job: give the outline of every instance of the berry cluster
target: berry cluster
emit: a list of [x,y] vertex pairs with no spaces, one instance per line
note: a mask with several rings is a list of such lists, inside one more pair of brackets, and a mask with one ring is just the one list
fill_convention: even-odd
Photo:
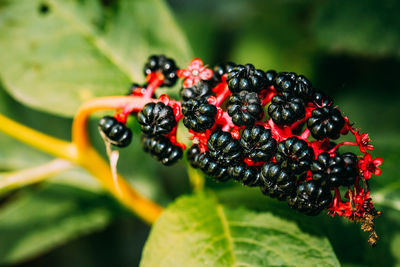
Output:
[[[330,97],[315,89],[307,78],[292,72],[277,72],[273,70],[264,71],[256,68],[251,64],[237,65],[231,62],[220,64],[210,69],[198,58],[192,60],[187,69],[178,69],[173,60],[162,56],[151,56],[145,66],[146,84],[141,86],[133,84],[130,95],[149,100],[140,110],[132,109],[117,112],[114,117],[104,117],[100,123],[100,129],[112,144],[123,147],[129,143],[131,136],[124,124],[128,115],[135,112],[143,133],[142,142],[144,150],[165,165],[170,165],[178,161],[182,156],[185,145],[177,141],[176,134],[178,123],[181,119],[191,135],[192,144],[187,153],[187,158],[192,167],[200,169],[209,176],[219,181],[236,180],[246,186],[259,187],[263,194],[287,202],[290,207],[308,215],[317,215],[325,208],[332,216],[336,214],[363,223],[363,229],[370,230],[370,243],[375,244],[377,237],[373,224],[373,219],[381,214],[373,206],[369,193],[368,181],[372,174],[379,175],[382,158],[373,159],[368,151],[374,150],[367,133],[360,134],[350,123],[348,118],[343,115]],[[176,83],[178,78],[184,79],[180,93],[181,101],[169,99],[165,94],[155,99],[155,89],[160,86],[170,87]],[[348,134],[354,135],[354,142],[337,142],[331,141]],[[343,150],[346,145],[358,146],[362,155],[358,155]]]

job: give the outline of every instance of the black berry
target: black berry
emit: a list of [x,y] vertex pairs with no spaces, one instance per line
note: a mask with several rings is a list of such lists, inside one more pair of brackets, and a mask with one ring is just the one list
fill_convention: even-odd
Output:
[[345,166],[344,178],[342,181],[341,185],[345,186],[349,186],[355,183],[357,177],[359,173],[358,172],[358,159],[356,155],[350,152],[348,152],[341,155],[342,160],[343,159]]
[[289,125],[305,117],[305,105],[302,99],[292,96],[289,92],[285,92],[281,95],[276,95],[272,98],[271,103],[268,108],[268,114],[277,125]]
[[327,152],[322,152],[324,153],[319,154],[316,160],[314,160],[311,166],[312,176],[313,180],[319,182],[322,186],[335,187],[342,185],[344,179],[345,171],[345,164],[341,156],[336,155],[331,157]]
[[242,148],[244,156],[249,158],[255,162],[263,162],[267,161],[275,154],[276,150],[277,144],[276,140],[272,137],[271,130],[267,129],[260,125],[256,125],[245,129],[242,133],[239,141]]
[[257,69],[251,64],[246,64],[245,66],[241,65],[238,65],[229,72],[227,76],[227,81],[230,91],[234,93],[242,91],[249,91],[258,92],[264,87],[266,82],[266,78],[265,73],[261,70]]
[[326,107],[317,108],[312,111],[311,116],[307,121],[307,126],[310,131],[312,136],[316,139],[321,140],[328,137],[332,139],[336,139],[339,138],[341,129],[344,127],[345,121],[339,110],[331,106],[324,106]]
[[294,190],[296,186],[296,177],[288,170],[282,168],[279,164],[271,162],[267,162],[261,169],[259,173],[261,187],[260,187],[263,194],[268,195],[272,197],[278,198],[280,200],[286,199],[290,195],[291,195]]
[[244,185],[249,186],[258,186],[259,184],[258,172],[256,168],[252,166],[248,166],[248,165],[242,162],[229,166],[227,170],[229,177],[233,178],[234,180],[242,182]]
[[282,72],[277,74],[274,81],[274,86],[277,92],[290,92],[293,96],[298,97],[307,102],[312,96],[313,92],[312,84],[306,77],[302,75],[298,75],[292,72]]
[[224,74],[228,73],[234,69],[235,66],[236,68],[236,64],[232,62],[224,62],[226,63],[221,63],[217,65],[213,68],[213,77],[208,81],[210,81],[214,84],[221,82],[221,79]]
[[320,91],[315,91],[317,92],[314,92],[312,100],[313,104],[317,106],[318,107],[330,106],[334,103],[333,102],[332,98],[331,98]]
[[102,132],[110,143],[118,147],[124,147],[128,146],[131,142],[132,138],[132,133],[130,129],[126,127],[123,123],[119,122],[113,117],[109,116],[106,116],[101,119],[99,123],[99,127]]
[[319,214],[323,209],[328,208],[332,200],[332,195],[329,188],[321,186],[318,182],[312,180],[301,183],[297,188],[296,192],[292,196],[288,197],[288,203],[292,208],[297,210],[307,215],[314,216]]
[[205,99],[203,100],[190,99],[182,105],[182,112],[184,116],[183,121],[184,125],[188,128],[196,132],[203,132],[207,129],[211,128],[215,122],[215,117],[217,113],[217,108],[213,105],[208,103]]
[[164,80],[161,86],[171,87],[172,86],[176,83],[178,77],[177,76],[177,72],[178,68],[176,65],[174,60],[170,58],[168,58],[163,55],[154,55],[149,57],[148,61],[145,65],[144,70],[144,74],[147,75],[153,72],[158,72],[163,74],[164,78]]
[[201,169],[203,172],[219,181],[225,181],[229,179],[229,177],[227,174],[227,168],[223,166],[217,162],[210,156],[208,152],[199,155],[198,160],[198,165]]
[[263,115],[263,109],[260,98],[259,98],[257,93],[253,92],[242,91],[234,94],[230,97],[228,104],[228,114],[232,117],[232,121],[235,125],[240,126],[251,126],[257,121],[261,119]]
[[265,73],[266,75],[266,86],[269,86],[274,85],[274,81],[277,75],[277,72],[274,70],[270,70]]
[[281,165],[281,167],[289,170],[295,173],[295,174],[299,174],[305,171],[309,170],[311,162],[314,158],[314,151],[305,141],[293,136],[279,143],[277,147],[277,152],[275,156],[277,163]]
[[160,135],[167,134],[172,131],[172,129],[176,126],[176,122],[174,112],[172,108],[168,106],[161,102],[151,103],[146,104],[143,108],[138,114],[138,121],[143,132],[148,135]]
[[187,157],[188,160],[192,167],[197,168],[199,168],[199,159],[200,153],[201,155],[200,149],[198,145],[192,145],[188,150],[186,153]]
[[152,156],[163,164],[168,166],[175,163],[182,158],[183,152],[181,148],[173,144],[166,138],[162,136],[152,136],[142,135],[142,146],[145,152],[149,152]]
[[188,88],[182,88],[180,94],[183,101],[184,102],[186,102],[191,99],[198,99],[196,100],[207,98],[213,94],[211,86],[207,83],[203,81],[200,81],[193,86],[194,87]]
[[232,137],[230,133],[219,130],[216,130],[211,134],[209,139],[207,145],[209,156],[213,159],[219,164],[224,167],[226,167],[240,160],[242,155],[241,153],[241,149],[240,145],[238,141]]

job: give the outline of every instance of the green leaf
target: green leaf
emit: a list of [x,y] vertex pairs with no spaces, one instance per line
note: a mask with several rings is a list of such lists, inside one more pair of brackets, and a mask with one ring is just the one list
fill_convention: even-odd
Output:
[[316,13],[313,23],[313,31],[319,43],[330,50],[365,55],[374,57],[391,55],[400,56],[400,37],[399,33],[400,23],[398,12],[400,8],[400,2],[396,0],[384,0],[380,1],[366,0],[362,2],[362,6],[358,1],[350,1],[341,0],[337,1],[323,1]]
[[2,209],[0,209],[0,234],[1,238],[0,247],[0,264],[7,264],[19,262],[38,254],[43,253],[54,247],[62,244],[81,235],[102,229],[111,221],[113,213],[112,210],[118,210],[109,197],[67,186],[53,185],[45,185],[45,186],[23,192],[15,196],[17,199],[12,202],[3,204]]
[[170,13],[169,9],[162,0],[130,0],[108,1],[90,0],[86,1],[72,0],[24,0],[6,1],[2,0],[0,10],[0,50],[8,52],[0,54],[0,74],[8,91],[21,102],[38,109],[64,116],[73,116],[82,102],[100,96],[125,94],[132,81],[143,82],[142,67],[150,54],[164,53],[174,58],[182,65],[190,59],[190,52],[185,39]]
[[168,208],[154,225],[148,241],[145,247],[141,264],[142,267],[151,266],[279,266],[340,266],[327,239],[313,232],[306,232],[293,222],[268,213],[258,213],[242,208],[228,208],[218,203],[214,197],[203,194],[182,197]]

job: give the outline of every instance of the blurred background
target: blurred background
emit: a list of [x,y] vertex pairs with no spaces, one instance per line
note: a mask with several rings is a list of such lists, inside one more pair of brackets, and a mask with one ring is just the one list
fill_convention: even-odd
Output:
[[[399,77],[400,67],[400,0],[335,1],[263,0],[244,1],[232,0],[168,0],[167,3],[174,18],[186,37],[195,56],[211,66],[222,61],[231,61],[242,64],[251,63],[264,70],[293,71],[308,77],[315,87],[333,96],[337,105],[362,132],[368,132],[376,148],[372,157],[383,157],[382,175],[374,178],[371,184],[379,208],[383,210],[384,217],[378,219],[376,227],[381,236],[378,247],[371,249],[366,243],[367,235],[361,232],[358,225],[350,224],[339,218],[331,219],[326,216],[320,216],[316,219],[327,234],[341,263],[346,266],[400,266],[400,173],[398,169],[400,162],[400,81]],[[0,196],[0,264],[15,266],[137,266],[150,228],[121,207],[110,197],[102,192],[98,185],[86,174],[79,170],[74,170],[50,180],[51,182],[17,190]],[[119,169],[139,190],[159,203],[166,205],[182,194],[189,193],[190,189],[184,163],[170,168],[165,168],[140,152],[139,140],[135,139],[129,151],[122,151]],[[2,88],[0,94],[0,111],[30,126],[69,140],[71,119],[32,109],[20,104]],[[4,171],[35,165],[47,161],[49,157],[12,140],[0,133],[0,169]],[[232,183],[222,185],[208,181],[207,185],[221,193],[225,202],[231,205],[246,204],[255,209],[267,209],[266,200],[251,190],[239,195],[226,193],[230,191],[237,192],[239,185]],[[97,132],[92,131],[94,141],[99,150],[105,151]],[[118,0],[101,0],[108,5]],[[92,120],[92,128],[96,128],[96,120]],[[130,126],[138,128],[133,120]],[[47,212],[38,214],[39,209]],[[289,209],[282,203],[282,209]]]

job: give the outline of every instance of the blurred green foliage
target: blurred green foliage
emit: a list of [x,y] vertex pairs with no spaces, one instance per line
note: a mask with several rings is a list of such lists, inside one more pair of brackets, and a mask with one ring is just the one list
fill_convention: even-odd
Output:
[[[397,167],[400,161],[399,78],[400,32],[399,1],[393,0],[340,1],[260,0],[247,1],[231,0],[168,0],[169,9],[163,1],[134,0],[64,0],[0,0],[0,112],[34,128],[64,139],[70,139],[71,118],[82,101],[95,96],[125,93],[132,81],[143,81],[141,66],[149,54],[164,52],[177,58],[180,66],[193,54],[211,65],[228,60],[240,63],[253,63],[259,68],[292,71],[307,75],[316,87],[332,95],[341,109],[361,130],[369,133],[376,148],[372,156],[383,157],[382,175],[373,179],[371,185],[378,207],[384,211],[384,217],[377,219],[377,230],[382,236],[377,248],[370,249],[366,243],[367,235],[361,232],[358,225],[321,215],[312,219],[313,228],[326,233],[341,264],[347,266],[395,266],[400,264],[400,174]],[[83,171],[76,170],[50,180],[48,184],[22,189],[0,198],[0,265],[13,263],[18,266],[134,266],[139,264],[141,251],[150,229],[128,213],[100,190],[98,185]],[[170,168],[162,167],[141,151],[137,137],[129,149],[121,151],[119,169],[141,192],[165,206],[181,194],[190,192],[183,164]],[[264,197],[256,190],[245,189],[233,183],[219,184],[207,180],[207,186],[214,189],[221,203],[230,207],[243,206],[253,210],[273,211],[276,216],[293,219],[300,225],[310,224],[310,218],[295,213],[285,205]],[[28,147],[0,133],[0,170],[4,172],[34,166],[49,160],[49,156]],[[104,148],[96,130],[96,120],[92,120],[90,130],[95,146],[104,153]],[[67,182],[71,176],[76,183]],[[66,231],[58,233],[58,226]],[[14,98],[29,106],[18,103]]]

